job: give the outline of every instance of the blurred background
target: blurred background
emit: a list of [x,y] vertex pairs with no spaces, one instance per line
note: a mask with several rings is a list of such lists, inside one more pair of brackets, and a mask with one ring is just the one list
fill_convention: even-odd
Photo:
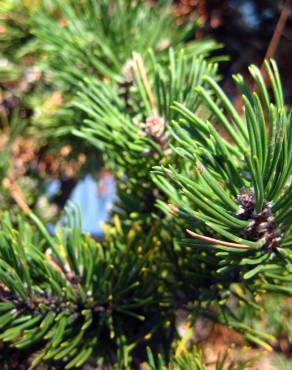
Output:
[[197,37],[208,35],[214,37],[224,45],[224,52],[230,56],[230,61],[221,65],[221,69],[223,77],[223,86],[228,90],[233,91],[231,80],[231,74],[240,72],[246,76],[246,72],[248,65],[252,63],[261,65],[266,56],[275,58],[279,66],[284,84],[286,96],[286,101],[291,104],[292,95],[292,73],[290,68],[292,60],[292,42],[291,1],[265,0],[183,0],[175,3],[175,11],[182,22],[186,17],[190,17],[193,11],[195,11],[203,25],[197,32]]

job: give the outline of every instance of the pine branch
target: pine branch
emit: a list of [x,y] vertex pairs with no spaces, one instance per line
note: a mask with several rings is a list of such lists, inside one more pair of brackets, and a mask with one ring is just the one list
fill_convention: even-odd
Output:
[[[128,213],[137,212],[144,214],[155,212],[154,203],[159,194],[154,191],[155,187],[150,176],[150,169],[155,165],[166,160],[171,153],[171,145],[169,132],[170,122],[177,115],[169,108],[174,100],[179,100],[195,111],[199,106],[199,97],[194,91],[194,86],[203,84],[202,78],[205,73],[217,78],[217,65],[207,61],[201,57],[191,58],[182,51],[176,52],[170,49],[168,58],[159,62],[151,51],[144,60],[136,54],[131,64],[129,64],[125,78],[130,81],[130,85],[126,100],[119,93],[120,85],[113,86],[87,77],[82,84],[78,99],[74,103],[76,107],[84,111],[88,116],[82,129],[73,131],[75,135],[87,140],[104,154],[105,160],[120,180],[126,176],[127,180],[127,193],[122,190],[119,194],[122,201],[121,208],[125,207],[129,209]],[[143,188],[137,186],[137,182],[143,184]]]
[[[233,77],[243,94],[244,108],[244,117],[239,116],[226,96],[213,79],[209,77],[205,79],[213,95],[201,86],[197,88],[202,103],[211,113],[207,121],[203,120],[199,114],[193,114],[181,104],[175,103],[174,108],[185,120],[172,124],[172,134],[176,137],[179,144],[175,150],[185,163],[185,171],[173,165],[166,168],[160,167],[155,168],[156,182],[174,206],[166,207],[161,203],[162,209],[174,212],[175,217],[184,219],[191,231],[187,231],[197,241],[186,240],[186,244],[214,251],[219,258],[218,272],[223,275],[236,270],[246,279],[250,279],[262,273],[268,278],[289,274],[291,228],[289,227],[292,203],[290,195],[291,187],[292,159],[291,112],[284,105],[282,88],[275,61],[266,62],[266,68],[271,82],[274,102],[272,102],[259,71],[254,65],[249,68],[261,95],[250,91],[240,75]],[[215,129],[216,125],[221,125],[226,134],[220,137]],[[272,285],[266,284],[267,288],[277,291],[275,280]],[[284,289],[279,287],[280,291],[291,291],[288,287]]]
[[[60,19],[56,20],[50,17],[47,9],[36,14],[34,18],[36,36],[42,41],[45,48],[49,53],[49,65],[58,77],[62,81],[69,87],[73,85],[87,73],[116,80],[124,64],[131,56],[134,51],[144,54],[150,47],[159,52],[164,50],[171,46],[179,45],[193,31],[195,23],[191,22],[180,26],[175,25],[175,20],[168,2],[160,2],[155,6],[151,6],[147,2],[139,1],[130,2],[126,0],[120,0],[114,3],[108,0],[103,0],[96,3],[88,0],[84,0],[78,6],[72,1],[65,3],[55,0],[55,4],[59,13]],[[202,48],[206,54],[217,44],[213,42],[202,43]]]
[[[129,335],[128,340],[143,340],[144,336],[163,320],[163,313],[159,313],[158,304],[162,302],[159,297],[157,282],[149,260],[135,252],[130,245],[122,244],[122,237],[116,245],[117,234],[112,236],[108,234],[106,246],[98,244],[88,237],[82,235],[75,220],[74,227],[62,231],[54,240],[55,248],[59,248],[59,255],[55,255],[54,250],[47,249],[46,241],[42,238],[37,242],[31,226],[20,221],[16,231],[7,214],[4,214],[0,234],[0,269],[1,283],[0,290],[1,330],[0,339],[21,350],[27,348],[39,348],[41,353],[33,360],[32,369],[41,362],[60,360],[65,361],[65,368],[80,366],[92,355],[104,356],[108,351],[108,346],[112,346],[113,354],[115,349],[115,342],[134,325],[142,328],[133,336]],[[152,316],[151,326],[143,324],[149,319],[148,315]],[[166,304],[164,313],[168,316]],[[157,322],[152,320],[157,317]]]

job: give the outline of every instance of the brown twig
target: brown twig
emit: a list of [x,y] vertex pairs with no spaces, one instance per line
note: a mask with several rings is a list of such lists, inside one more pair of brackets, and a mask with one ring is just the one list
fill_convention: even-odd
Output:
[[4,187],[8,189],[10,192],[11,196],[22,210],[26,214],[30,214],[32,211],[28,205],[25,199],[25,197],[22,191],[18,185],[11,179],[7,177],[3,180],[3,183]]
[[156,106],[154,97],[152,93],[151,89],[147,76],[144,66],[143,61],[140,55],[135,53],[134,55],[134,59],[136,62],[137,67],[141,77],[144,87],[149,99],[151,109],[154,113],[156,110]]
[[253,248],[249,246],[244,244],[233,243],[220,240],[205,236],[198,234],[188,229],[187,230],[188,234],[195,238],[196,239],[208,242],[212,244],[216,244],[229,247],[238,248],[236,249],[250,250]]
[[[284,29],[286,23],[289,15],[289,6],[288,6],[291,1],[288,0],[281,10],[281,13],[272,37],[265,55],[264,60],[267,60],[273,58],[277,48]],[[263,72],[264,66],[264,62],[261,67],[261,72]]]
[[[289,4],[292,0],[288,0],[282,9],[276,26],[264,57],[263,62],[261,66],[260,71],[266,84],[268,84],[267,75],[267,74],[264,67],[264,61],[273,58],[274,56],[284,29],[286,23],[289,15]],[[239,113],[242,107],[242,99],[240,95],[235,98],[234,105],[236,109]],[[253,89],[255,88],[255,83],[251,84],[250,84]]]

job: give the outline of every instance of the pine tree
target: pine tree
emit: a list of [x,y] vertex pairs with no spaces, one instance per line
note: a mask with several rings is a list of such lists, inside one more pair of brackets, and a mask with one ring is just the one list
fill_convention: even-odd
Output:
[[[264,66],[271,85],[270,91],[264,78],[255,66],[249,67],[255,86],[251,89],[239,74],[234,79],[243,97],[243,108],[240,114],[219,86],[218,63],[208,57],[211,44],[197,43],[181,48],[188,29],[178,30],[163,1],[155,8],[140,2],[116,1],[114,8],[110,1],[96,2],[85,0],[77,4],[73,1],[55,3],[59,21],[50,18],[44,11],[33,14],[34,34],[44,41],[43,51],[48,57],[45,64],[58,80],[71,106],[64,111],[67,133],[91,146],[96,155],[102,155],[104,162],[114,175],[118,185],[118,197],[109,224],[104,226],[105,238],[100,243],[83,233],[79,211],[72,206],[65,210],[66,226],[58,226],[55,235],[50,235],[41,220],[27,207],[22,207],[23,215],[1,210],[0,241],[0,340],[4,342],[1,361],[9,367],[14,358],[26,359],[31,369],[43,364],[68,369],[81,366],[86,363],[116,369],[205,369],[206,358],[194,347],[186,345],[193,326],[200,316],[237,330],[250,343],[270,349],[273,343],[273,336],[250,323],[249,316],[258,314],[263,309],[258,302],[267,292],[291,297],[291,230],[292,203],[291,199],[292,145],[291,110],[286,107],[278,70],[275,61],[267,61]],[[244,349],[234,356],[228,351],[217,361],[216,369],[247,369],[252,365]],[[178,310],[186,312],[189,329],[181,339],[176,323]],[[1,185],[8,168],[9,150],[5,150],[0,174]],[[166,32],[170,39],[171,49],[160,51]],[[127,29],[135,26],[133,46],[129,42]],[[71,119],[75,113],[85,121],[81,126]],[[57,126],[64,122],[55,116]]]
[[158,1],[154,6],[147,2],[139,0],[135,1],[121,0],[112,2],[108,0],[98,1],[84,0],[80,2],[72,1],[66,2],[55,0],[53,2],[56,17],[51,16],[52,11],[44,6],[42,10],[37,10],[31,19],[32,31],[43,53],[43,57],[40,65],[47,78],[62,95],[64,103],[51,115],[42,115],[35,118],[35,125],[42,128],[45,137],[53,137],[55,142],[65,142],[73,148],[72,155],[78,156],[81,149],[85,152],[88,158],[87,170],[91,172],[95,169],[96,152],[92,151],[85,142],[71,135],[71,129],[79,129],[84,119],[84,115],[80,109],[75,109],[71,102],[79,88],[80,81],[86,76],[96,79],[119,84],[121,94],[127,94],[130,82],[127,75],[131,65],[133,51],[145,56],[151,48],[158,59],[164,58],[170,46],[178,50],[184,48],[189,56],[197,56],[206,57],[212,52],[221,47],[218,43],[210,39],[186,42],[198,26],[198,22],[188,22],[177,26],[169,1]]

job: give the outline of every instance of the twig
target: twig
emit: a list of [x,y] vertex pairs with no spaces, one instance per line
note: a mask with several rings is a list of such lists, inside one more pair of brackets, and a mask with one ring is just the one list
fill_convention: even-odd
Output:
[[11,196],[26,215],[30,214],[32,211],[28,205],[25,199],[25,197],[22,191],[18,185],[11,179],[7,177],[3,180],[3,183],[4,187],[8,189],[10,192]]
[[239,249],[250,250],[253,248],[249,246],[248,245],[235,243],[227,242],[209,237],[197,234],[192,231],[188,229],[187,230],[188,234],[195,238],[196,239],[208,242],[212,244],[216,244],[224,246],[231,247]]
[[[18,185],[10,178],[6,177],[3,181],[3,185],[10,191],[11,196],[22,210],[34,223],[42,235],[43,235],[59,260],[62,261],[63,259],[61,254],[54,242],[54,239],[50,235],[47,229],[33,212],[27,203],[24,195],[22,191]],[[54,264],[54,268],[57,269],[55,262],[51,262],[54,260],[48,258],[48,255],[46,255],[49,261]],[[60,266],[57,267],[60,269]]]
[[[287,20],[289,15],[289,6],[288,6],[291,1],[292,0],[288,0],[284,6],[283,7],[272,37],[267,50],[264,57],[263,62],[261,66],[260,71],[267,86],[269,82],[267,78],[267,74],[264,67],[264,61],[273,58],[277,48],[285,26]],[[238,112],[242,109],[242,101],[241,96],[237,96],[234,101],[234,103],[235,107]],[[255,83],[254,83],[250,85],[253,89],[255,87]]]
[[153,95],[151,89],[147,76],[144,66],[143,61],[140,55],[135,53],[134,58],[136,62],[144,87],[149,99],[150,105],[152,111],[155,112],[156,110],[155,100]]
[[[288,4],[290,1],[288,0],[281,10],[281,13],[278,21],[276,26],[271,40],[268,47],[267,51],[265,55],[264,60],[272,59],[274,55],[278,46],[283,31],[289,15],[289,9]],[[264,63],[263,63],[261,68],[261,72],[263,71],[264,67]]]

